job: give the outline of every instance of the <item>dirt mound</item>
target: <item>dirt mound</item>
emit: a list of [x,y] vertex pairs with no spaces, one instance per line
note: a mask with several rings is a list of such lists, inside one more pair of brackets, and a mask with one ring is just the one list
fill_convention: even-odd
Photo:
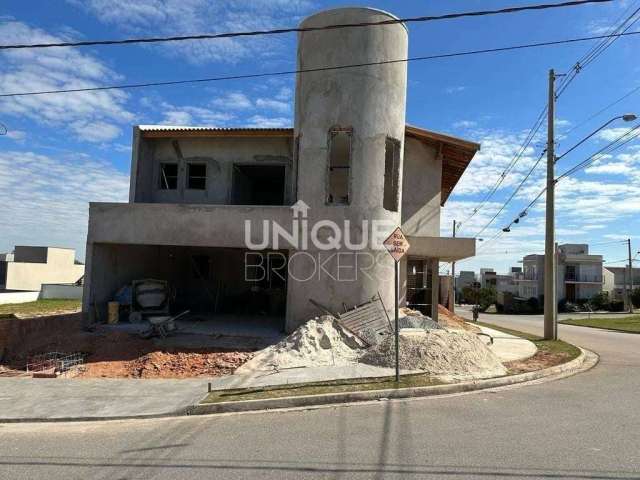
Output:
[[[419,335],[401,335],[399,355],[400,368],[408,370],[421,370],[429,374],[436,376],[456,378],[485,378],[505,375],[507,371],[498,358],[475,334],[461,331],[431,330]],[[361,361],[375,366],[390,367],[395,367],[395,344],[394,337],[389,335],[381,343],[368,351],[362,356]]]
[[205,349],[165,348],[157,346],[152,339],[142,339],[137,335],[123,331],[111,330],[106,326],[100,326],[94,332],[76,331],[63,336],[52,336],[50,342],[40,342],[35,349],[27,345],[24,349],[11,359],[7,359],[7,366],[0,365],[0,376],[9,376],[26,375],[25,367],[34,354],[54,351],[71,353],[80,352],[84,354],[83,367],[70,372],[70,376],[78,378],[182,378],[206,376],[210,377],[230,374],[254,354],[248,351],[230,351],[230,349]]
[[246,352],[219,352],[215,353],[181,352],[176,353],[157,351],[145,355],[140,358],[128,363],[127,368],[129,376],[136,378],[182,378],[204,376],[218,376],[232,374],[236,369],[250,358],[253,354]]
[[354,364],[363,352],[364,345],[358,338],[343,328],[333,317],[327,315],[319,318],[310,320],[296,330],[283,340],[256,353],[254,357],[237,370],[236,374],[247,374],[254,371],[273,370],[292,368],[322,366],[340,366]]
[[476,326],[467,322],[465,319],[453,313],[443,306],[439,304],[438,309],[438,319],[440,324],[448,328],[456,329],[460,329],[472,332],[479,333],[481,330]]

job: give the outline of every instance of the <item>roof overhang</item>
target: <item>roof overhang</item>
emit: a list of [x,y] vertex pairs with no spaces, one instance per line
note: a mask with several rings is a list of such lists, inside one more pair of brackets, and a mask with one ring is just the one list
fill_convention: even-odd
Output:
[[443,206],[476,153],[480,148],[480,144],[443,134],[422,129],[411,125],[406,125],[406,136],[418,139],[424,143],[435,148],[442,157],[441,205]]
[[[480,144],[440,133],[427,130],[406,124],[405,136],[415,138],[424,143],[435,148],[438,153],[442,158],[441,205],[444,205],[457,183],[476,153],[480,148]],[[293,128],[232,128],[185,126],[139,125],[138,128],[143,138],[207,138],[230,137],[240,138],[245,137],[269,137],[292,138],[294,134]]]
[[438,259],[443,262],[457,261],[466,258],[475,256],[476,250],[476,238],[442,237],[406,236],[410,246],[407,253],[410,256],[417,256]]

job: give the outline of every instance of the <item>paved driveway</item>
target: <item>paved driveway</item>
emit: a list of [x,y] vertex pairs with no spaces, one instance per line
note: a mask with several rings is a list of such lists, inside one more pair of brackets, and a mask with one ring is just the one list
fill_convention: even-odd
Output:
[[[0,425],[0,478],[25,479],[45,477],[49,480],[76,478],[108,479],[281,478],[414,478],[587,479],[640,478],[640,335],[608,332],[580,327],[560,326],[560,336],[601,353],[601,363],[590,371],[567,379],[523,387],[438,398],[387,402],[301,411],[86,424],[32,425]],[[535,333],[542,331],[541,319],[494,317],[482,319]]]

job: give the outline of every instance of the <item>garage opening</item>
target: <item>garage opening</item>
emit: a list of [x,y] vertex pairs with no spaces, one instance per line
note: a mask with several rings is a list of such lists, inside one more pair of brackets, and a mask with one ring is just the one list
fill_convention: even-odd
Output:
[[151,279],[167,282],[169,294],[169,314],[176,314],[189,309],[189,314],[181,319],[190,322],[198,322],[208,334],[259,336],[279,334],[284,330],[286,304],[288,255],[286,251],[267,251],[255,252],[238,248],[221,248],[143,245],[118,245],[94,244],[93,270],[100,273],[100,277],[92,280],[92,301],[101,308],[115,299],[118,291],[138,280]]
[[234,165],[232,191],[232,204],[239,205],[284,205],[285,193],[285,166],[281,165]]

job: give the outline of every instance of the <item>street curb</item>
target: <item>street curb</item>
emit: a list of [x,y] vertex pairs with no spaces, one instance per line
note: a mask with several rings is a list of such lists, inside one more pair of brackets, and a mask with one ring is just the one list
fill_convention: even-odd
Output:
[[579,356],[569,362],[537,371],[496,378],[442,385],[366,391],[277,398],[273,399],[251,400],[237,401],[195,405],[187,409],[187,415],[202,415],[296,408],[384,400],[435,396],[457,394],[527,383],[543,379],[553,380],[562,378],[591,369],[598,363],[599,358],[596,353],[580,348],[581,352]]

